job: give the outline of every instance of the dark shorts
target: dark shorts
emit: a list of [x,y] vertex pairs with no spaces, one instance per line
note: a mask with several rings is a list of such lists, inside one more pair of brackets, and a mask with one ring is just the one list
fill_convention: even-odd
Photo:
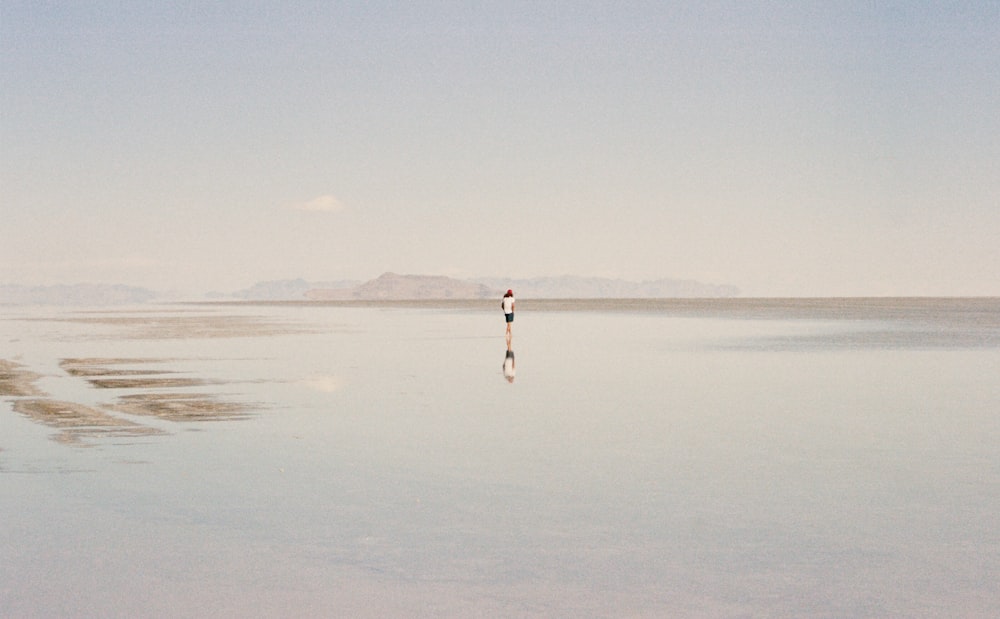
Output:
[[504,315],[507,323],[509,323],[513,322],[514,318],[514,314],[513,313],[509,313]]

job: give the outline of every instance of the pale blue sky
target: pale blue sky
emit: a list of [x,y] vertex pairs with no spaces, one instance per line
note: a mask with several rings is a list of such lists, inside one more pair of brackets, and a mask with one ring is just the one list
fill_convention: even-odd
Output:
[[81,281],[137,284],[161,290],[234,290],[268,278],[367,279],[384,271],[471,276],[601,275],[638,280],[671,276],[738,285],[747,295],[1000,295],[1000,2],[698,2],[52,2],[0,0],[0,283],[49,284]]

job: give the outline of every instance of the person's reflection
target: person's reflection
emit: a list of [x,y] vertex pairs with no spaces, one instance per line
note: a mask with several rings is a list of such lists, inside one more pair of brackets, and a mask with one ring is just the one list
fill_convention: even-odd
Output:
[[503,364],[503,373],[506,380],[510,383],[514,383],[515,373],[515,360],[513,351],[508,342],[508,347],[505,354],[505,358]]

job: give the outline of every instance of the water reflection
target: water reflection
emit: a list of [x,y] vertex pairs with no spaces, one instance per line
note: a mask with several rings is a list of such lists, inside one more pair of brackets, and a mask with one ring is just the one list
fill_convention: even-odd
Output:
[[508,346],[503,363],[503,373],[505,378],[509,383],[513,383],[515,378],[515,360],[514,351]]

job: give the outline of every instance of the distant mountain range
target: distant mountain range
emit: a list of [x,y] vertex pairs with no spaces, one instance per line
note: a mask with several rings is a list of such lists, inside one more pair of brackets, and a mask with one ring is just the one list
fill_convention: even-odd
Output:
[[358,286],[332,289],[319,287],[306,290],[305,297],[316,300],[445,299],[466,299],[489,298],[502,295],[505,290],[514,289],[516,296],[539,298],[694,298],[739,296],[739,289],[733,286],[708,284],[687,280],[663,279],[639,282],[605,278],[568,276],[521,279],[484,278],[472,280],[461,280],[438,276],[386,274]]
[[[464,280],[440,276],[385,274],[366,282],[347,280],[327,282],[309,282],[303,279],[276,280],[260,282],[249,288],[229,293],[212,293],[205,298],[220,300],[235,299],[254,301],[310,300],[408,300],[431,299],[474,299],[500,297],[509,287],[520,298],[695,298],[738,296],[739,290],[735,286],[708,284],[687,280],[663,279],[639,282],[607,278],[570,276],[523,279],[484,278]],[[37,286],[0,285],[0,305],[36,305],[95,306],[141,304],[157,299],[174,298],[142,287],[98,284],[77,284],[73,285]]]
[[307,298],[315,300],[388,300],[433,299],[466,299],[489,298],[497,295],[496,291],[483,284],[449,278],[444,276],[400,275],[393,273],[385,273],[377,278],[352,288],[314,288],[304,293]]

